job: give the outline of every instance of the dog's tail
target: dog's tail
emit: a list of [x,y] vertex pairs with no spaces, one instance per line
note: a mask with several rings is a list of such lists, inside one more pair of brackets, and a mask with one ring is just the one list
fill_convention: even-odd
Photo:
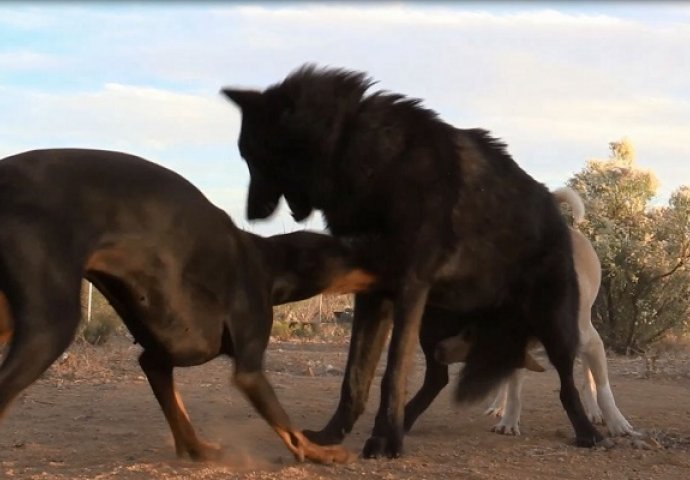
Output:
[[577,192],[568,187],[562,187],[553,191],[552,194],[559,203],[566,203],[572,208],[574,224],[577,224],[583,221],[585,216],[585,210],[583,201]]
[[504,317],[500,320],[494,318],[489,321],[478,321],[471,330],[471,347],[467,355],[466,362],[460,373],[455,398],[459,403],[470,403],[482,400],[490,393],[517,368],[523,367],[525,363],[525,354],[528,340],[525,333],[515,326],[517,322],[511,322]]

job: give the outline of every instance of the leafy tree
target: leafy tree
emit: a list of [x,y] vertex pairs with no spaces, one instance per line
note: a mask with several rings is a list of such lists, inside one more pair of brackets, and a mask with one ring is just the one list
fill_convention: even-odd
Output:
[[653,173],[635,167],[634,149],[627,139],[610,143],[610,157],[604,160],[590,160],[582,171],[578,173],[569,181],[569,185],[580,193],[585,202],[587,220],[581,227],[591,240],[602,264],[602,283],[598,298],[593,309],[593,321],[608,346],[618,352],[627,354],[640,351],[672,330],[687,328],[690,306],[690,188],[682,187],[673,193],[667,206],[649,205],[657,193],[658,183]]

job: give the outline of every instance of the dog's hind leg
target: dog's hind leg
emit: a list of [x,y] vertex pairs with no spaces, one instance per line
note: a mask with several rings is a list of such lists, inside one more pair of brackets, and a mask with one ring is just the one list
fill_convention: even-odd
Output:
[[497,400],[503,391],[503,412],[500,420],[492,429],[493,432],[507,435],[520,435],[519,425],[521,412],[521,401],[522,387],[524,379],[525,369],[520,368],[515,370],[508,380],[501,385],[501,392],[498,393]]
[[[448,354],[442,348],[439,352],[439,346],[445,339],[454,339],[463,328],[463,324],[456,313],[427,305],[423,317],[419,335],[420,344],[425,357],[426,367],[425,375],[422,386],[415,396],[409,401],[405,408],[404,431],[409,432],[416,420],[431,404],[441,391],[448,383],[449,379],[448,358],[444,358]],[[450,354],[457,354],[454,350]]]
[[426,365],[425,375],[422,386],[415,396],[408,403],[405,408],[404,431],[409,432],[417,419],[430,405],[449,381],[448,366],[438,361],[436,357],[436,349],[439,342],[457,333],[458,328],[455,314],[446,319],[442,314],[427,306],[419,335],[420,344],[425,357]]
[[0,290],[0,349],[6,343],[8,342],[11,336],[12,326],[12,321],[10,311],[9,304],[4,293]]
[[448,383],[449,379],[448,366],[441,364],[432,357],[426,356],[426,368],[424,380],[422,386],[415,396],[409,401],[405,408],[404,431],[409,432],[419,416],[430,406],[433,401]]
[[602,414],[608,430],[611,435],[616,436],[635,433],[633,428],[617,407],[613,395],[609,381],[606,360],[604,345],[597,331],[592,326],[589,330],[586,341],[583,345],[581,354],[583,362],[590,374],[585,376],[585,381],[589,382],[590,386],[585,386],[585,391],[589,388],[596,391],[596,400],[595,404]]
[[316,443],[322,445],[341,443],[365,408],[372,380],[392,323],[392,304],[383,296],[376,294],[356,294],[351,339],[346,368],[342,384],[339,403],[335,412],[325,427],[319,431],[304,430],[305,436]]
[[217,460],[221,455],[221,447],[200,440],[196,434],[180,397],[174,386],[173,373],[173,366],[150,351],[144,351],[139,358],[140,365],[145,374],[172,431],[177,455],[181,457],[186,453],[194,460]]
[[604,440],[602,436],[594,427],[587,417],[580,399],[579,394],[574,382],[573,371],[574,363],[577,347],[577,343],[573,341],[573,336],[577,342],[578,336],[560,325],[555,318],[543,318],[539,329],[536,333],[543,345],[551,362],[554,366],[559,376],[560,382],[560,400],[574,428],[576,435],[576,445],[586,447],[592,447],[600,443]]
[[[149,308],[144,314],[138,307],[134,298],[139,298],[141,294],[135,294],[130,286],[121,278],[97,271],[87,271],[87,277],[107,299],[126,325],[135,339],[144,349],[139,358],[139,363],[162,410],[172,433],[177,456],[182,458],[186,453],[191,459],[199,461],[220,459],[221,451],[219,446],[205,442],[198,438],[181,399],[175,387],[173,375],[173,364],[168,354],[162,350],[160,345],[147,327],[148,320],[163,313]],[[156,290],[151,288],[149,295]]]
[[508,380],[502,380],[497,390],[493,400],[491,404],[484,412],[485,415],[500,418],[504,415],[508,396]]
[[73,339],[80,319],[80,276],[78,271],[69,272],[69,268],[58,268],[56,259],[39,248],[28,261],[20,261],[20,255],[15,256],[10,263],[6,257],[5,262],[0,268],[0,274],[3,278],[2,288],[7,297],[12,320],[13,330],[8,351],[0,369],[0,417],[4,414],[8,406],[17,395],[35,381],[67,348]]

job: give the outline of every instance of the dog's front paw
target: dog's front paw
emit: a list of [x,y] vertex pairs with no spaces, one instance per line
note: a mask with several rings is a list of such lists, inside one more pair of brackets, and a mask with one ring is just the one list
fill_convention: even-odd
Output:
[[502,421],[497,424],[491,429],[492,432],[504,435],[517,436],[521,435],[518,424],[517,423],[513,424],[507,424]]
[[[211,461],[211,462],[220,460],[223,456],[223,451],[220,445],[199,440],[196,444],[188,446],[185,450],[191,459],[195,461]],[[177,456],[181,456],[179,450]]]
[[577,447],[589,448],[600,447],[608,449],[613,448],[614,443],[611,439],[603,437],[599,432],[595,431],[593,434],[585,437],[576,437],[575,443]]
[[399,458],[402,454],[402,437],[396,436],[390,436],[394,438],[388,438],[381,436],[371,436],[365,443],[362,454],[364,458],[380,458],[378,457]]
[[632,426],[623,416],[619,414],[616,418],[609,420],[607,418],[606,422],[605,422],[610,435],[615,437],[616,436],[620,436],[629,435],[634,436],[639,435]]

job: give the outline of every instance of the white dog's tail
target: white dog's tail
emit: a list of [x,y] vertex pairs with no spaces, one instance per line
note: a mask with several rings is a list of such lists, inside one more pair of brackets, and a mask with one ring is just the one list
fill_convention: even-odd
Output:
[[555,199],[560,203],[567,203],[572,208],[574,224],[577,224],[583,221],[585,216],[585,211],[584,204],[579,194],[569,187],[562,187],[555,190],[552,193]]

